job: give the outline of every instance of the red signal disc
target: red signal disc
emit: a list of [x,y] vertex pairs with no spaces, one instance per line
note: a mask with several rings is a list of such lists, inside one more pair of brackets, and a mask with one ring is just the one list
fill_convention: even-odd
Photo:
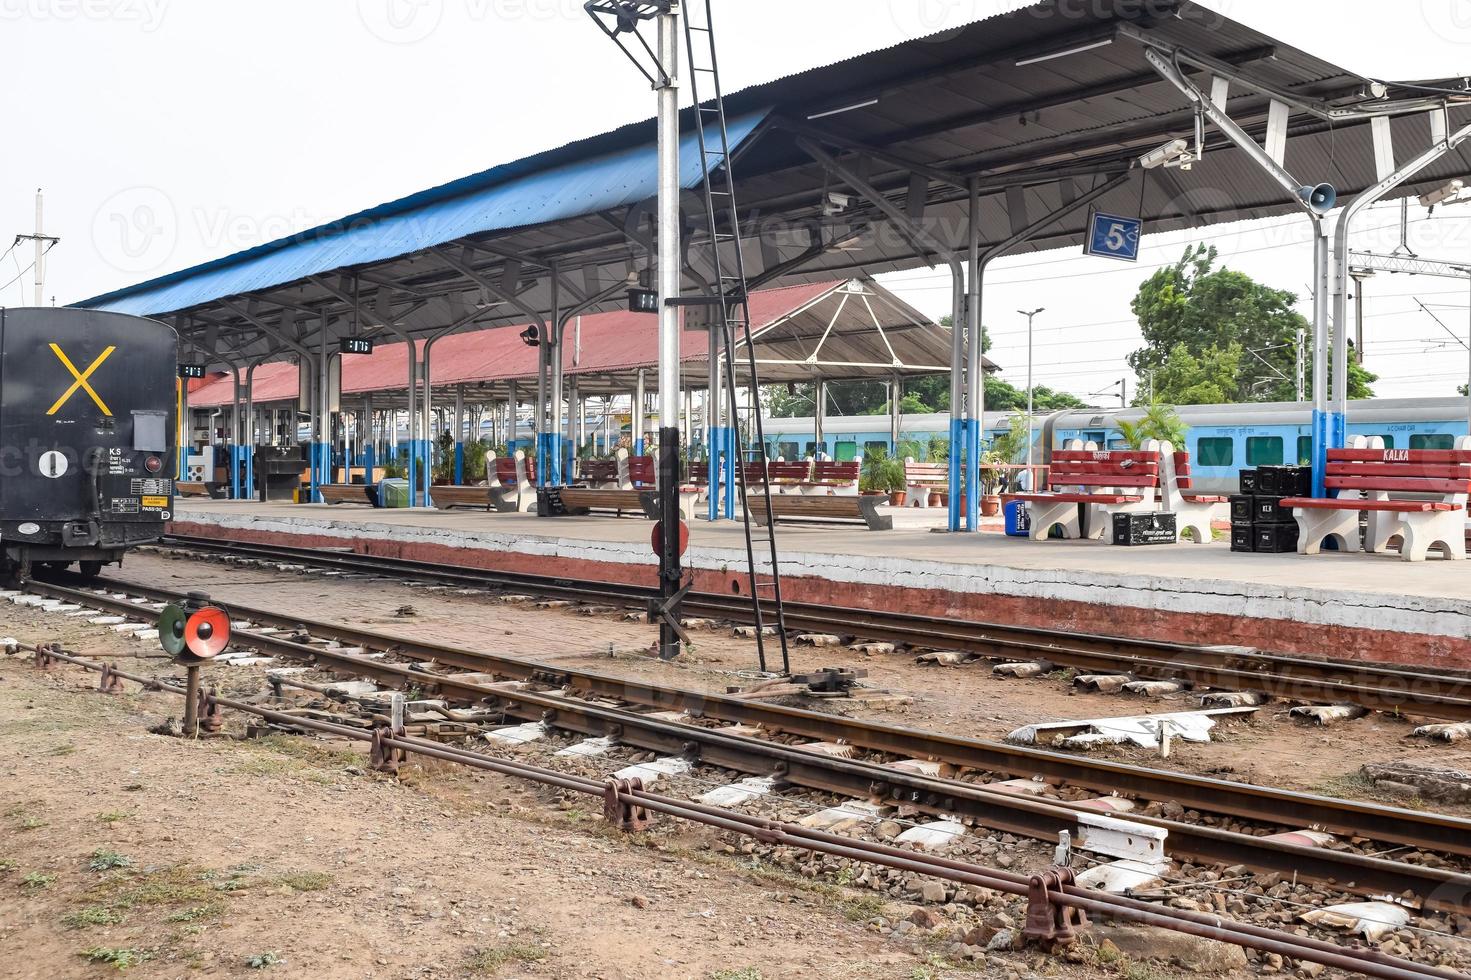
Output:
[[[655,523],[651,536],[651,542],[653,553],[657,556],[661,554],[663,545],[662,528],[662,520]],[[681,519],[678,524],[678,555],[684,555],[688,547],[689,533],[688,525]]]
[[228,646],[230,639],[230,618],[226,611],[218,607],[206,607],[193,613],[186,622],[184,632],[184,640],[186,651],[202,659],[213,659]]

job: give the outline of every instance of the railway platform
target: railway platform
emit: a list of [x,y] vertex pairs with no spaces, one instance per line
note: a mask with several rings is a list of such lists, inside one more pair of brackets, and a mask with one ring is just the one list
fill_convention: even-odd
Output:
[[[1407,563],[1386,555],[1232,554],[1226,542],[1125,549],[1094,540],[1033,542],[1000,534],[933,534],[911,511],[889,533],[825,526],[783,527],[779,536],[784,596],[795,601],[1193,643],[1238,644],[1276,651],[1453,669],[1471,669],[1471,570],[1462,562]],[[299,547],[345,549],[365,554],[549,576],[651,585],[657,573],[648,521],[613,517],[551,519],[522,514],[354,508],[278,503],[181,500],[170,529],[174,534]],[[686,559],[700,591],[746,592],[745,555],[740,524],[695,522]]]

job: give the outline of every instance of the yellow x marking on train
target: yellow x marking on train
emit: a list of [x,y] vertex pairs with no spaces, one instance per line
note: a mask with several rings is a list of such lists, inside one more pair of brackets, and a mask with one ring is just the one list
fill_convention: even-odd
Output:
[[112,416],[112,412],[87,380],[95,371],[115,350],[115,346],[109,346],[83,371],[79,371],[61,348],[56,343],[50,343],[50,349],[75,379],[72,384],[56,401],[47,412],[48,416],[55,415],[79,388],[84,389],[105,416]]

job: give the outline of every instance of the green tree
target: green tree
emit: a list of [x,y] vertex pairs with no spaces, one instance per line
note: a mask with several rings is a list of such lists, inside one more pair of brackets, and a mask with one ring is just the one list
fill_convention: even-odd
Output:
[[1147,404],[1152,401],[1168,404],[1212,404],[1240,401],[1235,395],[1244,351],[1239,343],[1232,341],[1223,348],[1212,345],[1198,354],[1193,352],[1182,342],[1177,342],[1157,368],[1152,369],[1152,380],[1149,393],[1135,400],[1135,404]]
[[[1216,267],[1217,249],[1200,244],[1186,248],[1178,263],[1158,270],[1142,283],[1131,305],[1146,343],[1127,358],[1138,376],[1138,405],[1153,399],[1180,404],[1257,401],[1294,401],[1298,330],[1311,337],[1310,324],[1295,308],[1297,294],[1260,284],[1242,272]],[[1373,397],[1370,386],[1377,376],[1350,361],[1349,398]],[[1168,364],[1181,350],[1192,360],[1174,368]],[[1312,353],[1305,349],[1302,356],[1310,362]]]

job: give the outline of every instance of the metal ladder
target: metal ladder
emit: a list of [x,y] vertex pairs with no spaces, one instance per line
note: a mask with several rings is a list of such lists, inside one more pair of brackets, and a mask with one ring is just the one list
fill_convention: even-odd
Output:
[[[768,460],[760,409],[757,367],[751,335],[747,284],[726,117],[721,89],[710,0],[685,0],[683,19],[706,216],[710,237],[710,260],[715,273],[714,296],[710,297],[713,315],[717,315],[723,350],[725,388],[737,437],[731,449],[736,461],[736,487],[741,505],[760,670],[767,671],[763,616],[747,492],[746,466],[739,445],[739,420],[736,414],[736,366],[733,349],[737,331],[744,340],[752,392],[756,393],[754,417],[756,441],[760,449],[764,475]],[[791,674],[776,542],[776,523],[770,509],[770,481],[762,479],[762,502],[767,512],[766,532],[771,566],[776,635],[780,640],[782,675]],[[703,77],[714,91],[710,105],[703,104],[699,90]],[[720,252],[723,243],[733,252],[733,268],[728,271]],[[719,231],[722,214],[729,231]],[[713,133],[707,135],[707,126],[713,126]],[[715,462],[712,458],[712,485]]]

